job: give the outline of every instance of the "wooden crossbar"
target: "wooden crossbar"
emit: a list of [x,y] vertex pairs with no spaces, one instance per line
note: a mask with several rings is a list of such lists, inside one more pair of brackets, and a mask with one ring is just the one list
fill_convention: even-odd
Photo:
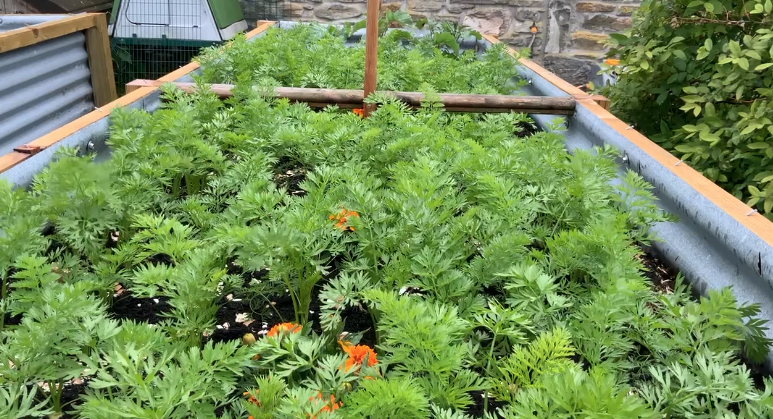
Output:
[[[533,114],[566,115],[573,115],[575,107],[575,99],[571,97],[513,96],[505,95],[450,94],[438,94],[439,98],[447,112],[500,113],[515,111]],[[277,97],[288,99],[293,102],[304,102],[313,107],[324,107],[330,105],[337,105],[342,108],[363,108],[363,90],[351,90],[279,87],[274,90]],[[415,92],[381,92],[399,98],[411,107],[420,107],[424,94]],[[211,84],[209,89],[221,98],[232,97],[234,85],[225,84]],[[159,87],[167,83],[161,81],[147,80],[136,80],[127,84],[127,91],[145,87]],[[179,83],[172,83],[177,88],[189,93],[194,92],[197,86],[193,83]]]

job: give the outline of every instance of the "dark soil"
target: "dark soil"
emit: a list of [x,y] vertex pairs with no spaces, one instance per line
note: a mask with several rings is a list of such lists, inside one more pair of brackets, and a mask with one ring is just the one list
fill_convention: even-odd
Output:
[[[470,393],[473,399],[474,404],[468,407],[465,413],[473,417],[482,418],[484,417],[484,396],[482,391],[475,391]],[[493,397],[489,397],[488,404],[488,412],[491,413],[496,412],[497,408],[505,407],[506,403],[495,400]]]
[[528,137],[536,133],[541,131],[535,123],[531,122],[520,122],[515,126],[513,134],[519,137]]
[[650,280],[654,289],[659,292],[667,294],[673,292],[675,282],[678,272],[664,263],[652,252],[641,246],[640,245],[641,254],[637,258],[644,266],[643,275]]
[[287,189],[287,193],[292,196],[303,196],[306,192],[300,188],[300,184],[306,179],[307,170],[300,164],[292,161],[286,157],[281,157],[277,165],[274,174],[274,181],[278,187]]
[[20,315],[13,316],[9,313],[5,313],[4,316],[4,325],[7,326],[14,326],[20,324],[23,316],[23,314],[18,314]]
[[159,323],[165,319],[164,314],[170,310],[165,297],[149,298],[139,298],[132,296],[130,290],[124,290],[122,294],[115,298],[113,303],[108,311],[115,319],[122,320],[131,320],[139,322],[146,322],[152,324]]
[[[269,329],[275,325],[284,322],[295,322],[295,316],[293,306],[289,294],[278,296],[254,297],[252,301],[239,299],[227,301],[221,306],[216,315],[218,327],[209,338],[215,342],[220,342],[232,340],[241,340],[246,333],[251,333],[257,338],[266,334]],[[365,332],[360,344],[375,346],[375,331],[369,313],[365,310],[354,307],[350,307],[342,313],[345,324],[345,331],[352,333]],[[319,286],[313,291],[309,319],[312,324],[312,331],[322,334],[319,318],[320,313]],[[237,315],[248,312],[251,322],[237,322]]]
[[63,415],[60,419],[68,419],[77,417],[76,407],[78,407],[79,398],[85,393],[88,386],[87,380],[83,380],[80,384],[73,384],[71,383],[65,384],[61,401],[63,408]]

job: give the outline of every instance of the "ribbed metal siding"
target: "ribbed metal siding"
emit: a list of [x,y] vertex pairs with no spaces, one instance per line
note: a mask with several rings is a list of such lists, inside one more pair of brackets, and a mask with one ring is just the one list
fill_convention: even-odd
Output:
[[13,148],[24,144],[48,133],[86,114],[94,109],[92,90],[85,40],[83,33],[75,33],[37,44],[0,54],[0,156],[10,152]]

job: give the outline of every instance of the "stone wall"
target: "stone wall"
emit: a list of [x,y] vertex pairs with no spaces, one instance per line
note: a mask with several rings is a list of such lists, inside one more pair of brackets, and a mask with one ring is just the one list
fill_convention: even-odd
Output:
[[[606,49],[604,43],[610,33],[618,32],[630,26],[630,15],[639,3],[635,0],[594,1],[576,0],[382,0],[382,8],[401,9],[409,12],[412,16],[457,21],[477,29],[484,33],[497,35],[501,40],[518,49],[531,47],[533,58],[547,68],[575,85],[583,84],[588,80],[591,63],[600,59]],[[285,0],[282,19],[289,20],[332,22],[357,21],[364,17],[367,0]],[[530,30],[533,25],[537,27],[536,37]]]

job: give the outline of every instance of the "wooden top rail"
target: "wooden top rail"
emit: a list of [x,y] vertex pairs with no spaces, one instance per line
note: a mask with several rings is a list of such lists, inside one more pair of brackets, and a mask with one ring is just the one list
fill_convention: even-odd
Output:
[[[447,112],[499,113],[515,111],[534,114],[565,115],[573,115],[575,107],[575,99],[570,97],[512,96],[504,95],[450,94],[438,94]],[[305,102],[314,107],[323,107],[333,104],[343,108],[363,108],[363,90],[348,90],[282,87],[278,87],[274,90],[278,97],[288,99],[294,102]],[[393,96],[405,102],[412,107],[420,107],[424,94],[415,92],[381,92]],[[159,87],[167,83],[162,81],[146,80],[136,80],[127,84],[127,91],[145,87]],[[221,98],[233,97],[233,85],[223,84],[212,84],[209,89]],[[189,93],[195,91],[196,87],[195,83],[178,83],[172,83],[177,88]]]

